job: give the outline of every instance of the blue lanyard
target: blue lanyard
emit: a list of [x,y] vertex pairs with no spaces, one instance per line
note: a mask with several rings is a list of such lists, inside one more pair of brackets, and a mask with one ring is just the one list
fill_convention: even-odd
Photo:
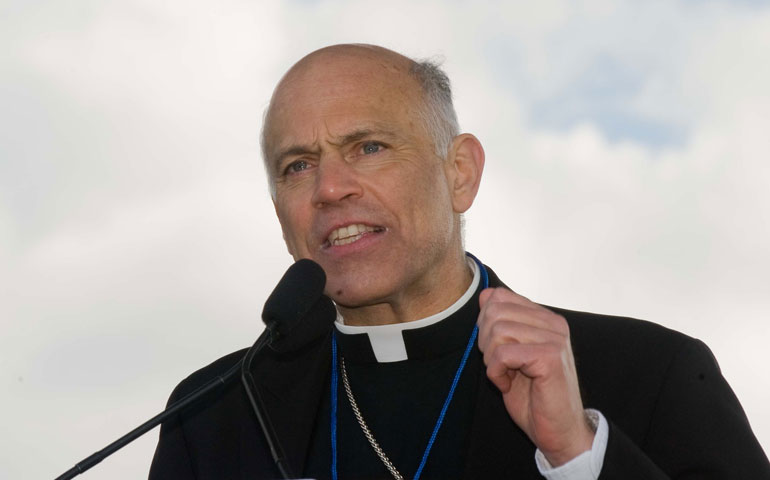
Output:
[[[418,468],[414,476],[414,480],[419,480],[425,465],[454,394],[455,390],[477,337],[478,327],[474,326],[459,366],[455,374],[452,384],[425,450]],[[332,340],[332,361],[331,384],[331,417],[330,421],[331,433],[331,445],[332,455],[331,472],[333,480],[338,480],[337,463],[337,415],[338,393],[338,361],[336,335],[333,331]],[[475,256],[466,252],[467,256],[474,260],[480,270],[482,289],[488,288],[488,275],[484,266]]]

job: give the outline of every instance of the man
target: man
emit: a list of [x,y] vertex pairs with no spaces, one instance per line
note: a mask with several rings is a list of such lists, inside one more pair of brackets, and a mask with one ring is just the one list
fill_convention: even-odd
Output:
[[[290,354],[262,353],[254,372],[267,403],[266,408],[294,473],[317,478],[567,478],[571,479],[770,478],[770,465],[752,433],[742,410],[704,344],[650,323],[542,307],[507,289],[483,264],[470,260],[464,253],[461,215],[473,204],[484,166],[484,151],[474,135],[459,134],[447,78],[438,68],[373,45],[336,45],[311,53],[292,67],[277,86],[264,121],[262,145],[275,208],[289,252],[295,259],[310,258],[322,266],[328,277],[325,292],[337,305],[338,319],[322,337]],[[220,396],[194,408],[163,427],[150,478],[276,478],[278,473],[240,385],[232,384]],[[185,380],[171,397],[177,398],[240,361],[242,351],[214,363]]]

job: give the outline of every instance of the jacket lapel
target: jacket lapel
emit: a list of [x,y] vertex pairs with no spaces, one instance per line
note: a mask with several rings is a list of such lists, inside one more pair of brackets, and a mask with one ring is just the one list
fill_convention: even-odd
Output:
[[473,367],[481,369],[478,379],[476,403],[474,417],[469,434],[468,448],[465,454],[466,461],[463,478],[473,479],[478,478],[541,478],[536,467],[534,457],[535,447],[523,431],[515,424],[506,411],[499,391],[486,377],[481,354],[473,355]]

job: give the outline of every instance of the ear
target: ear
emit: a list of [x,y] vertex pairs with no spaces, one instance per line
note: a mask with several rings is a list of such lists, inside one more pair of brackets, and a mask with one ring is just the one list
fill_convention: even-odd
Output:
[[480,142],[474,135],[465,133],[455,137],[447,157],[447,161],[445,166],[454,212],[463,213],[469,209],[473,202],[478,191],[485,161],[485,156],[483,148]]

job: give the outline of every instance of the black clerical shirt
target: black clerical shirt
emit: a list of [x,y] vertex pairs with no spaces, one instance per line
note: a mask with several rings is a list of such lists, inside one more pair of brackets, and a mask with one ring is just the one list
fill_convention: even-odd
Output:
[[[394,362],[378,362],[367,334],[346,334],[335,330],[339,356],[344,357],[352,392],[364,418],[377,442],[404,478],[412,478],[417,470],[479,315],[478,296],[481,289],[478,285],[470,299],[456,311],[443,320],[423,328],[403,330],[403,340],[408,359]],[[458,384],[421,476],[425,479],[445,479],[458,478],[462,475],[479,374],[479,368],[465,368],[461,374]],[[354,415],[340,378],[338,396],[337,445],[339,478],[393,478],[371,446]],[[322,479],[331,477],[330,388],[329,383],[319,409],[304,476]]]

